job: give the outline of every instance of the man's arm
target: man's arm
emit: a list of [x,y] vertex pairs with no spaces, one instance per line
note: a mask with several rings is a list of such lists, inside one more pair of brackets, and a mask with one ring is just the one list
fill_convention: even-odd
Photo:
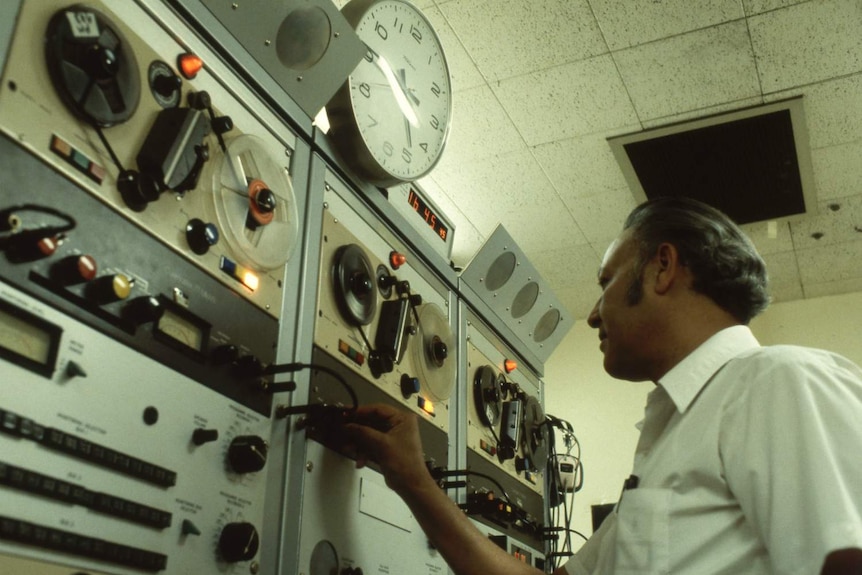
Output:
[[[460,509],[435,482],[425,465],[416,415],[386,406],[361,406],[356,413],[356,423],[348,426],[355,439],[358,454],[357,465],[362,466],[367,458],[377,464],[383,472],[387,485],[402,497],[433,545],[457,575],[485,575],[490,572],[505,575],[540,575],[541,571],[522,562],[505,552],[481,533]],[[567,575],[562,567],[555,571],[555,575]]]

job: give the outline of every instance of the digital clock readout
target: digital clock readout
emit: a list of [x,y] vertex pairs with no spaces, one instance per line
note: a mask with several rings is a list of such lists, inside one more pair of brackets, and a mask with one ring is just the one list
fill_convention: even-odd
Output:
[[408,202],[415,212],[420,215],[433,230],[442,241],[446,242],[448,235],[448,229],[436,214],[418,194],[412,189],[410,189],[407,198]]

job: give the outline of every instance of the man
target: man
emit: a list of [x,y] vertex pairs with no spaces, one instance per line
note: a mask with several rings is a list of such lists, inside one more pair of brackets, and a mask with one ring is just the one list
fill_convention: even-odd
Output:
[[[746,324],[767,305],[765,266],[749,241],[725,215],[697,201],[668,198],[646,202],[631,213],[620,236],[606,252],[598,277],[602,293],[587,322],[598,331],[606,371],[615,378],[656,383],[649,395],[632,473],[616,511],[557,575],[682,573],[693,574],[862,574],[862,370],[847,360],[828,352],[790,346],[760,347]],[[432,541],[457,574],[535,575],[537,571],[510,557],[483,536],[436,485],[424,467],[415,417],[381,405],[360,408],[359,418],[376,426],[352,425],[361,452],[380,465],[388,485],[403,497]]]

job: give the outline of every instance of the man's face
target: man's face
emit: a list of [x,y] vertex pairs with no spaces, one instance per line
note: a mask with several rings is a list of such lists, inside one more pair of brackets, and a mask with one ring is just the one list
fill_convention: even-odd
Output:
[[599,274],[599,283],[602,289],[602,294],[588,318],[588,324],[599,331],[600,348],[604,355],[604,368],[612,377],[637,381],[648,379],[646,348],[648,344],[649,324],[647,317],[647,307],[643,300],[643,278],[638,269],[638,245],[627,230],[610,246],[604,256]]

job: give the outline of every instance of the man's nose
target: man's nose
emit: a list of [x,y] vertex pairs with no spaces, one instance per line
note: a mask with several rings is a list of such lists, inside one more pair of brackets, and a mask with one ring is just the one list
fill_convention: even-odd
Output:
[[601,323],[601,319],[599,313],[599,304],[602,299],[598,299],[587,319],[587,322],[589,326],[595,329],[599,328]]

